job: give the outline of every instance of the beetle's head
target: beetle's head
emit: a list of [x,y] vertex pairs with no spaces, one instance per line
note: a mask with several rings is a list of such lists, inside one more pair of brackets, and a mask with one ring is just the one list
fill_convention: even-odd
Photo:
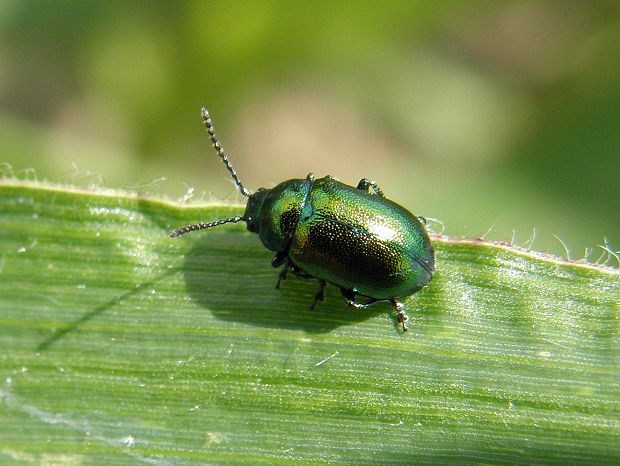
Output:
[[260,217],[261,211],[269,190],[261,188],[249,196],[245,212],[243,217],[247,225],[248,232],[259,233],[260,225]]

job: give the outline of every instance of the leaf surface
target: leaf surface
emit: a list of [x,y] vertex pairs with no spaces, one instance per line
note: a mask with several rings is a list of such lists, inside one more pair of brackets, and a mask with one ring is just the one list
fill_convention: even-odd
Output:
[[619,341],[620,277],[616,269],[571,263],[485,242],[434,238],[438,267],[430,286],[407,299],[411,331],[399,333],[389,306],[381,304],[364,311],[346,307],[336,289],[328,288],[327,301],[309,310],[317,282],[290,277],[278,292],[274,287],[278,273],[269,264],[272,255],[241,223],[173,239],[167,236],[172,227],[239,214],[244,207],[215,204],[190,207],[118,192],[91,192],[6,180],[0,186],[0,459],[21,462],[66,462],[184,464],[219,463],[366,463],[465,462],[504,463],[525,461],[603,463],[620,462],[620,392]]

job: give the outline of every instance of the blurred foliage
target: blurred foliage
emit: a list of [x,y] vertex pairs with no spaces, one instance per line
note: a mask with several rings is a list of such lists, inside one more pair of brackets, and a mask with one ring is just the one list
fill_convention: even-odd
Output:
[[99,183],[102,176],[107,186],[189,197],[188,187],[230,200],[235,195],[226,174],[211,152],[198,113],[202,104],[210,108],[218,133],[244,181],[251,187],[269,186],[286,178],[330,174],[352,184],[364,176],[375,178],[389,196],[418,213],[444,221],[447,234],[477,236],[496,226],[486,237],[524,243],[536,230],[533,248],[564,254],[555,234],[566,243],[573,257],[597,258],[605,237],[612,248],[620,248],[620,160],[620,4],[616,1],[434,2],[430,1],[252,2],[159,1],[7,0],[0,3],[0,157],[15,172],[33,168],[39,178],[83,185]]

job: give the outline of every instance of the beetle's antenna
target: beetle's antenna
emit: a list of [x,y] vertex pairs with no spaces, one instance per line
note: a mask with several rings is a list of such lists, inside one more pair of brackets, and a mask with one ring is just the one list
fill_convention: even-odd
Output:
[[181,227],[176,229],[170,233],[170,237],[177,237],[190,232],[215,227],[223,224],[230,223],[236,223],[240,221],[245,221],[246,219],[241,216],[237,216],[229,218],[220,220],[214,222],[206,223],[202,222]]
[[222,146],[216,136],[208,110],[203,107],[201,111],[203,122],[209,134],[213,146],[222,160],[225,164],[237,187],[243,196],[249,197],[252,193],[245,187],[244,187],[237,174],[224,151]]

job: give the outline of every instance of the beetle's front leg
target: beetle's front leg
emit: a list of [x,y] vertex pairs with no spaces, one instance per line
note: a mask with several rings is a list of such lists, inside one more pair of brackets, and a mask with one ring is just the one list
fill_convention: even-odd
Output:
[[286,279],[288,274],[289,266],[288,256],[286,252],[278,252],[272,260],[272,267],[278,267],[284,264],[284,267],[280,273],[276,285],[276,289],[279,289],[282,281]]
[[279,251],[281,252],[277,252],[271,263],[274,268],[276,268],[280,266],[286,262],[288,262],[288,253],[285,251]]
[[375,181],[366,179],[365,177],[358,182],[357,189],[363,190],[367,192],[369,192],[369,190],[372,186],[374,193],[382,197],[384,197],[384,195],[381,189],[380,189]]

